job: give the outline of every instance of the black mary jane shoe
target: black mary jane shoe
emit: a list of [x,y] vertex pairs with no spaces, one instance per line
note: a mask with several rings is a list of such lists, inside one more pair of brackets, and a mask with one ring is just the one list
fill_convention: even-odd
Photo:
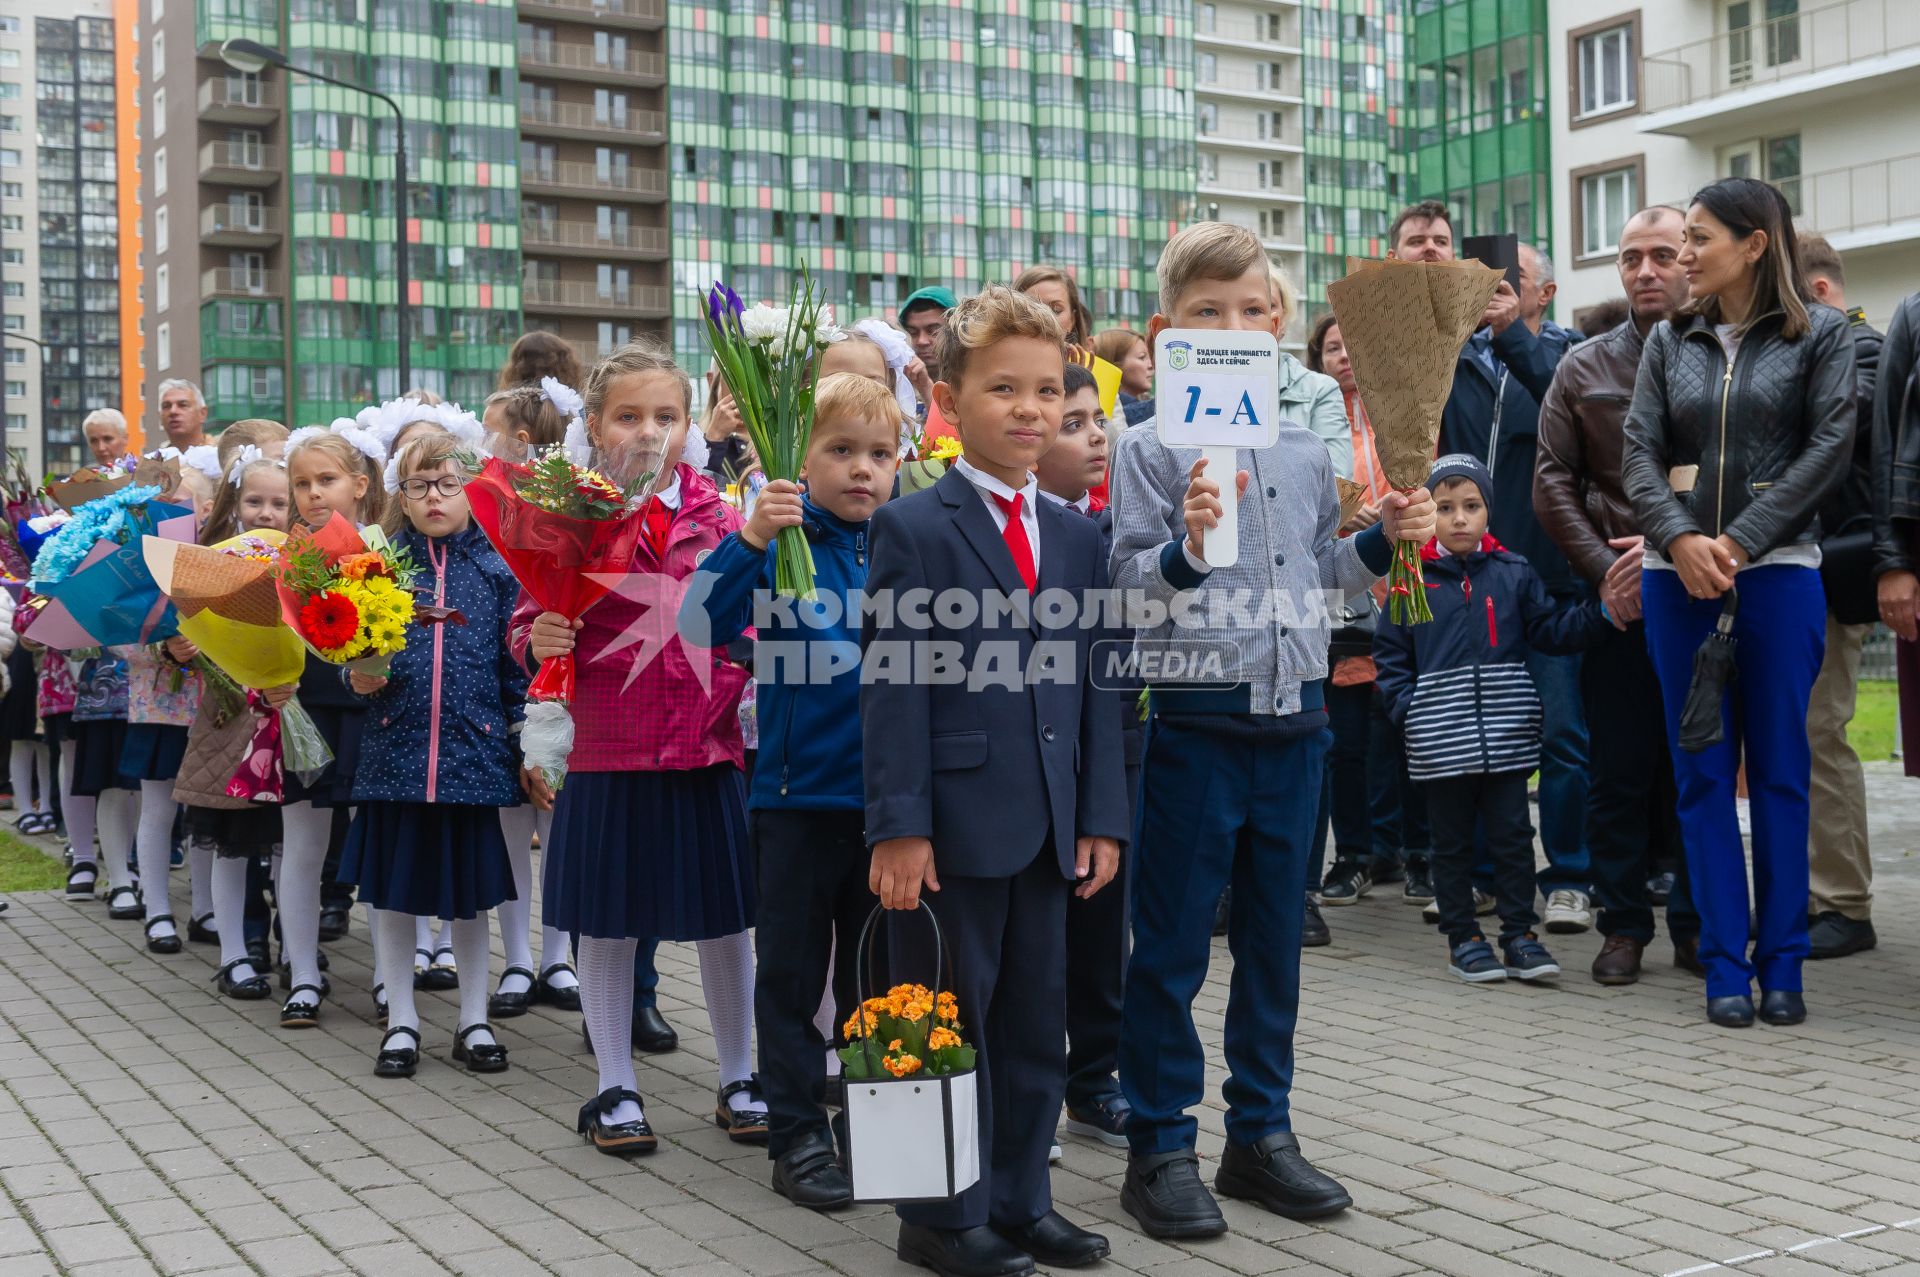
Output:
[[[452,964],[453,953],[450,945],[443,945],[427,954],[430,963],[423,972],[418,972],[415,977],[415,988],[433,991],[444,991],[456,989],[460,983],[457,968]],[[416,955],[428,951],[416,949]],[[442,954],[448,960],[442,962]]]
[[503,971],[500,982],[503,986],[509,976],[522,976],[528,981],[528,988],[517,992],[505,992],[497,986],[488,1003],[489,1020],[509,1018],[526,1015],[537,988],[535,973],[525,966],[513,965]]
[[155,936],[154,931],[157,924],[164,923],[171,927],[177,927],[175,920],[169,913],[148,918],[144,924],[147,948],[153,953],[167,955],[177,954],[183,951],[183,943],[176,929],[171,934]]
[[943,1229],[904,1223],[899,1226],[896,1244],[896,1256],[906,1263],[930,1269],[944,1277],[1022,1277],[1035,1271],[1034,1258],[1016,1247],[993,1229],[984,1225],[957,1229]]
[[270,995],[271,983],[255,969],[255,974],[244,979],[236,978],[233,974],[236,968],[253,966],[250,958],[240,958],[226,964],[216,973],[215,980],[221,995],[230,999],[247,1001],[264,999]]
[[1755,1021],[1755,1009],[1751,998],[1748,994],[1708,998],[1706,1006],[1707,1016],[1711,1023],[1720,1027],[1741,1028],[1750,1027]]
[[1758,1015],[1761,1020],[1771,1025],[1784,1026],[1801,1024],[1806,1018],[1806,1009],[1802,993],[1798,991],[1763,990]]
[[773,1161],[772,1186],[775,1191],[797,1205],[818,1211],[833,1211],[849,1207],[853,1202],[851,1185],[837,1158],[832,1138],[827,1131],[815,1129],[802,1134]]
[[144,907],[138,890],[129,885],[110,889],[108,900],[108,917],[114,920],[133,920],[144,917]]
[[326,996],[326,991],[320,986],[303,983],[294,988],[281,1010],[279,1024],[284,1029],[314,1028],[319,1017],[322,999]]
[[576,1129],[598,1151],[611,1156],[629,1157],[650,1154],[657,1148],[657,1138],[643,1115],[636,1121],[610,1125],[600,1120],[625,1100],[631,1100],[637,1105],[644,1105],[637,1091],[611,1087],[583,1105],[577,1118]]
[[[377,1057],[374,1072],[377,1077],[398,1078],[413,1077],[419,1060],[420,1033],[415,1029],[407,1026],[395,1026],[388,1029],[383,1036]],[[405,1035],[413,1040],[411,1046],[388,1046],[396,1035]]]
[[[730,1140],[737,1143],[765,1144],[769,1136],[768,1115],[757,1076],[728,1083],[719,1089],[714,1117],[715,1124],[726,1132]],[[735,1109],[728,1101],[735,1094],[746,1094],[749,1098],[749,1108]]]
[[210,924],[216,919],[212,912],[189,920],[187,937],[190,942],[201,944],[219,944],[219,936],[216,928]]
[[995,1231],[1011,1245],[1051,1268],[1071,1268],[1087,1266],[1106,1258],[1112,1251],[1106,1236],[1076,1226],[1055,1211],[1050,1210],[1036,1221],[1020,1227],[996,1227]]
[[469,1073],[496,1073],[506,1071],[509,1066],[507,1048],[497,1041],[469,1045],[466,1040],[469,1034],[481,1031],[491,1032],[489,1024],[481,1022],[458,1029],[451,1055],[455,1063],[463,1064]]
[[389,1018],[389,1008],[388,1001],[385,995],[385,987],[383,983],[376,983],[371,990],[374,1007],[374,1016],[376,1024],[382,1027],[387,1025]]
[[73,865],[68,875],[65,891],[65,898],[70,901],[89,902],[95,898],[98,879],[98,869],[96,863],[91,861],[84,861]]
[[549,979],[556,971],[575,972],[570,963],[560,962],[551,964],[541,971],[531,991],[531,1000],[564,1011],[579,1011],[581,1007],[579,986],[577,982],[570,986],[555,986]]

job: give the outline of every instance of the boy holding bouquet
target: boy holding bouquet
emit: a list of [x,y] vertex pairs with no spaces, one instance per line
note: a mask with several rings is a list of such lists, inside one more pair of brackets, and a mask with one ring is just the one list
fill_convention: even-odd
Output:
[[[1052,1209],[1047,1156],[1063,1096],[1066,909],[1070,892],[1089,898],[1113,878],[1128,823],[1113,700],[1086,682],[1095,628],[1080,624],[1108,584],[1096,524],[1041,498],[1033,471],[1061,428],[1064,358],[1058,326],[1044,305],[995,285],[955,307],[940,339],[935,405],[958,432],[964,451],[935,485],[893,501],[875,515],[861,689],[866,836],[872,847],[871,885],[890,910],[931,906],[948,944],[960,1018],[979,1058],[981,1179],[953,1199],[900,1206],[899,1257],[951,1277],[999,1277],[1096,1262],[1110,1251],[1106,1239],[1072,1225]],[[905,916],[894,927],[893,954],[927,953],[925,922]],[[1030,597],[1041,590],[1069,607],[1033,608]],[[933,969],[930,953],[903,976],[922,979]]]
[[[835,373],[819,380],[802,487],[789,480],[773,480],[762,490],[744,527],[723,540],[693,578],[679,615],[682,635],[697,646],[721,648],[748,631],[758,606],[772,617],[757,633],[756,664],[761,742],[747,802],[758,877],[756,1015],[775,1190],[799,1205],[826,1211],[852,1204],[851,1187],[836,1158],[823,1103],[826,1044],[814,1022],[833,960],[838,1007],[847,1015],[855,1003],[856,941],[876,901],[869,887],[860,768],[859,644],[858,613],[849,597],[866,586],[869,519],[890,494],[898,461],[899,407],[889,390],[862,376]],[[774,598],[774,538],[785,527],[802,527],[810,543],[818,592],[840,596],[829,605]]]
[[[1206,975],[1215,905],[1225,887],[1233,886],[1228,935],[1236,965],[1225,1028],[1227,1145],[1214,1186],[1281,1214],[1303,1218],[1335,1213],[1351,1203],[1344,1188],[1308,1164],[1291,1132],[1289,1107],[1301,932],[1328,733],[1324,695],[1329,629],[1323,591],[1358,594],[1387,572],[1393,540],[1428,540],[1435,520],[1426,490],[1387,496],[1378,526],[1338,540],[1339,506],[1328,449],[1302,425],[1284,422],[1272,447],[1239,452],[1237,474],[1210,475],[1194,449],[1168,449],[1146,424],[1120,435],[1112,465],[1114,586],[1171,608],[1170,620],[1136,633],[1141,640],[1214,656],[1211,682],[1149,686],[1155,719],[1143,770],[1141,831],[1133,859],[1133,954],[1127,971],[1119,1065],[1121,1087],[1132,1109],[1127,1129],[1131,1155],[1120,1201],[1152,1237],[1197,1237],[1221,1234],[1227,1224],[1199,1178],[1192,1109],[1204,1096],[1204,1059],[1190,1009]],[[1160,308],[1149,329],[1273,330],[1276,320],[1265,252],[1252,231],[1206,221],[1171,238],[1158,261]],[[1221,515],[1223,487],[1240,502],[1239,561],[1216,571],[1201,557],[1204,536]],[[1235,611],[1234,598],[1251,600],[1255,615]]]

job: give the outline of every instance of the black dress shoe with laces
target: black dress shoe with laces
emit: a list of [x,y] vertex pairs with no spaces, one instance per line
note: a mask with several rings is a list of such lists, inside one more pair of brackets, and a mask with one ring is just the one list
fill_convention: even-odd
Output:
[[634,1047],[648,1054],[662,1054],[676,1051],[679,1044],[678,1034],[664,1018],[656,1007],[649,1006],[635,1010],[632,1021],[631,1040]]
[[957,1229],[939,1229],[902,1222],[899,1227],[895,1253],[903,1262],[930,1269],[944,1277],[1022,1277],[1035,1271],[1033,1257],[1015,1247],[993,1230],[985,1226]]
[[1806,1019],[1806,1009],[1802,993],[1798,991],[1763,990],[1758,1012],[1759,1018],[1771,1025],[1797,1025]]
[[1301,1153],[1297,1138],[1290,1132],[1275,1132],[1247,1146],[1228,1142],[1215,1178],[1215,1190],[1224,1196],[1251,1201],[1287,1218],[1307,1220],[1339,1213],[1352,1205],[1351,1195],[1335,1180],[1314,1168]]
[[1106,1237],[1074,1225],[1057,1212],[1051,1210],[1034,1222],[1018,1227],[995,1226],[995,1231],[1010,1244],[1029,1255],[1037,1262],[1051,1267],[1070,1268],[1086,1266],[1106,1258],[1112,1250]]
[[804,1132],[773,1161],[772,1188],[794,1204],[818,1211],[835,1211],[851,1206],[853,1200],[850,1182],[839,1164],[831,1137],[824,1129]]
[[1319,904],[1310,893],[1305,899],[1301,935],[1301,947],[1322,947],[1331,944],[1330,929],[1321,911]]
[[1177,1150],[1172,1152],[1130,1157],[1121,1193],[1121,1204],[1151,1238],[1196,1238],[1216,1236],[1226,1232],[1227,1224],[1217,1204],[1200,1179],[1197,1155],[1191,1150]]
[[1706,1007],[1708,1019],[1717,1026],[1743,1028],[1751,1026],[1755,1018],[1755,1009],[1751,997],[1747,995],[1708,998]]
[[1877,946],[1877,935],[1871,920],[1850,918],[1836,911],[1826,911],[1816,916],[1810,925],[1808,958],[1816,960],[1837,958],[1872,949]]

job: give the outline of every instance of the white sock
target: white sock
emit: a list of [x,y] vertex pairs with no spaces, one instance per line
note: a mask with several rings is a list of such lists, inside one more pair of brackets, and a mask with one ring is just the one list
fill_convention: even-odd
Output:
[[[145,895],[146,917],[150,919],[170,913],[169,876],[173,824],[176,806],[172,797],[173,782],[169,780],[141,780],[136,845],[140,876]],[[176,930],[169,925],[154,928],[155,935],[174,934]]]
[[[754,958],[750,932],[697,942],[702,984],[718,1057],[720,1085],[749,1078],[752,1073],[752,1038]],[[736,1110],[754,1107],[750,1096],[743,1091],[729,1098],[729,1105]]]
[[435,925],[432,949],[437,959],[444,957],[444,961],[457,969],[459,965],[458,957],[454,950],[449,920],[437,919]]
[[[460,985],[461,1013],[458,1028],[487,1023],[489,922],[488,913],[482,912],[473,919],[455,919],[448,925],[457,960],[466,974]],[[471,1034],[465,1041],[468,1046],[483,1045],[495,1041],[489,1030]]]
[[191,918],[200,919],[215,911],[211,887],[215,847],[211,841],[201,838],[190,838],[188,844],[188,860],[191,900]]
[[[115,788],[104,790],[97,800],[97,814],[100,842],[100,855],[105,862],[110,891],[134,886],[134,872],[127,867],[134,843],[137,796],[131,791]],[[166,883],[164,875],[152,888],[164,896]]]
[[291,984],[321,986],[321,975],[318,965],[318,926],[321,882],[331,829],[332,812],[303,801],[284,805],[282,857],[278,887],[282,952],[290,966]]
[[[382,955],[389,971],[411,968],[406,956],[412,945],[416,920],[412,915],[384,910],[375,910],[372,915],[376,949]],[[420,1028],[411,978],[388,981],[386,989],[389,1010],[388,1030],[398,1027]]]
[[[530,805],[499,809],[500,821],[507,846],[517,899],[500,902],[495,908],[501,933],[505,967],[521,966],[535,971],[530,943],[532,896],[531,843],[536,824],[536,810]],[[517,974],[504,974],[498,989],[503,993],[526,993],[532,988],[532,980]],[[459,965],[466,966],[465,959],[461,956]]]
[[94,797],[74,795],[70,790],[75,768],[76,740],[69,739],[61,742],[61,797],[63,814],[73,852],[74,864],[96,862],[95,831],[98,800]]
[[[380,942],[381,920],[388,911],[367,906],[369,933],[372,944],[374,964],[373,981],[377,991],[373,995],[378,1002],[386,997],[386,988],[392,981],[392,956]],[[411,984],[409,966],[407,982]]]
[[[568,933],[558,928],[543,925],[539,970],[543,971],[556,964],[566,964],[565,968],[549,977],[548,982],[551,987],[561,989],[578,987],[578,981],[571,967],[574,960],[572,938]],[[551,842],[551,831],[554,813],[550,810],[536,812],[536,827],[542,855]]]
[[234,970],[234,978],[241,981],[261,973],[254,970],[248,958],[244,935],[244,920],[246,900],[248,862],[246,858],[221,856],[214,859],[210,876],[210,891],[213,901],[214,923],[219,935],[221,966],[242,959],[242,965]]
[[[636,939],[603,939],[581,936],[578,955],[583,1015],[594,1047],[599,1076],[599,1093],[614,1088],[637,1091],[637,1079],[633,1065],[631,1042],[633,984],[633,966],[638,944]],[[604,1123],[616,1125],[639,1120],[643,1116],[640,1106],[624,1100],[611,1112],[601,1116]]]

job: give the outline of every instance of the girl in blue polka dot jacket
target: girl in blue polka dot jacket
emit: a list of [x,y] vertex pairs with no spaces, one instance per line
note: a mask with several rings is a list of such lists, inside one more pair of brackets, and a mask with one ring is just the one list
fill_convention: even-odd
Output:
[[[517,739],[529,679],[506,641],[519,584],[471,518],[454,437],[435,431],[408,442],[398,455],[399,502],[388,532],[422,569],[415,582],[426,603],[459,611],[465,622],[413,623],[385,678],[353,671],[348,681],[369,707],[352,796],[358,807],[343,853],[342,877],[358,882],[360,898],[373,911],[376,951],[387,971],[403,971],[415,944],[415,917],[451,918],[456,961],[462,973],[460,1025],[451,1055],[473,1073],[505,1070],[508,1055],[487,1026],[488,909],[517,896],[498,810],[521,801]],[[420,1037],[412,983],[389,980],[387,1028],[374,1069],[378,1076],[412,1076],[418,1061]]]

